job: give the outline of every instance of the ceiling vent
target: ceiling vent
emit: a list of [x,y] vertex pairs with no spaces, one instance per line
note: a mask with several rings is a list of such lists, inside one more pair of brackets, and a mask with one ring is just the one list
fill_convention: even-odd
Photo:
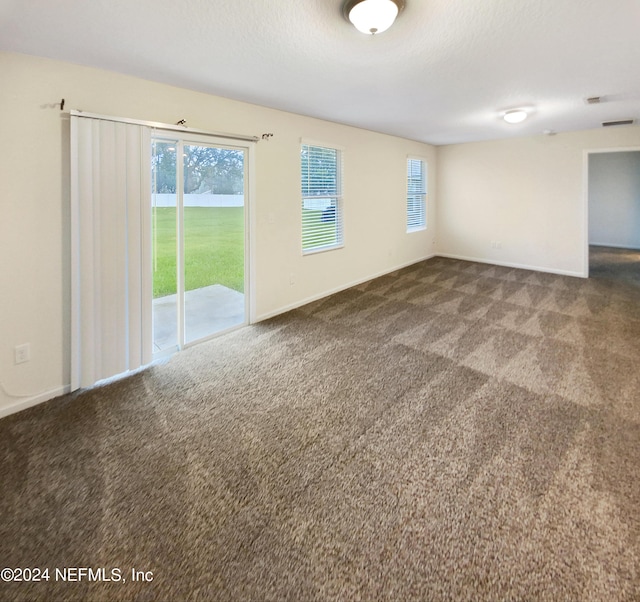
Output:
[[586,104],[599,104],[603,101],[603,97],[599,96],[593,96],[585,99]]
[[631,125],[634,123],[634,119],[624,119],[620,120],[608,121],[602,122],[602,126],[605,127],[618,126],[627,125]]

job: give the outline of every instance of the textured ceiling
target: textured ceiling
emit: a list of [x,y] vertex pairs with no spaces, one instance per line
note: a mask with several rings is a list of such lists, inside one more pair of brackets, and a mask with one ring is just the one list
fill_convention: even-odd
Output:
[[[341,15],[342,0],[0,0],[0,50],[38,55],[111,70],[218,95],[437,144],[541,134],[544,130],[563,131],[600,127],[602,120],[640,117],[640,0],[406,0],[406,7],[391,30],[373,37],[358,33]],[[500,120],[500,111],[521,106],[531,107],[532,116],[522,124],[510,125]],[[605,97],[601,105],[587,105],[583,98],[598,95]]]

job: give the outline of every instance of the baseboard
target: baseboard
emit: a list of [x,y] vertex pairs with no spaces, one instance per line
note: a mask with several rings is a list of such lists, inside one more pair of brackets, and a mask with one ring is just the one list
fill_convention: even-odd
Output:
[[640,250],[640,245],[636,246],[630,246],[617,244],[605,243],[600,243],[590,242],[588,246],[603,247],[620,249],[631,250]]
[[504,262],[474,257],[470,257],[445,253],[436,253],[436,256],[441,257],[460,260],[487,264],[518,269],[549,273],[560,275],[583,278],[587,278],[588,276],[581,272],[577,272],[566,270],[560,270],[537,266],[534,266],[509,262]]
[[[7,405],[0,407],[0,419],[45,402],[70,392],[71,387],[68,385],[43,392],[34,396],[22,397],[16,401],[12,401]],[[9,394],[5,391],[8,396]]]
[[366,277],[335,288],[331,290],[304,299],[278,309],[274,311],[259,315],[255,319],[256,323],[285,313],[292,310],[326,297],[364,283],[377,278],[391,273],[432,258],[437,254],[432,254],[422,258],[414,260],[374,274]]

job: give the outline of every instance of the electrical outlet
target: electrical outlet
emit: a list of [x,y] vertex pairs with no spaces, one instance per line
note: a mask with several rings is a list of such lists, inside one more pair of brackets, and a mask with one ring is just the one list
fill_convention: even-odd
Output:
[[18,364],[24,363],[30,361],[30,343],[19,345],[14,348],[15,359],[15,363]]
[[295,285],[296,281],[296,277],[294,273],[291,273],[290,276],[290,285]]

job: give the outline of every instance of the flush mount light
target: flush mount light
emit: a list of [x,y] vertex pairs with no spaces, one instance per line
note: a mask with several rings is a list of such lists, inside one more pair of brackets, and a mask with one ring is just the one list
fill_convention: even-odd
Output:
[[343,7],[343,13],[346,19],[350,21],[360,32],[371,35],[386,31],[394,22],[398,14],[405,7],[405,0],[347,0]]
[[527,111],[520,109],[516,109],[507,111],[503,115],[503,119],[507,122],[512,124],[519,123],[525,120],[528,116]]

